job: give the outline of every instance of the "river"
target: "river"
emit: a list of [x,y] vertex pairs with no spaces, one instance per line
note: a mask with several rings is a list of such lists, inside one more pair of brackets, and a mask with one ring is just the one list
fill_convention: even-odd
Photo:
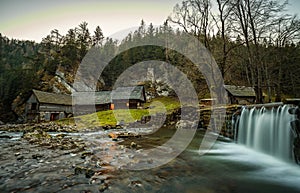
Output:
[[[193,140],[186,150],[169,163],[153,169],[137,171],[125,170],[116,167],[106,179],[107,186],[103,188],[103,184],[94,183],[84,175],[74,175],[74,165],[87,164],[91,159],[81,159],[81,153],[63,150],[52,150],[30,144],[20,138],[18,133],[10,134],[16,137],[9,139],[0,139],[1,151],[0,161],[1,165],[0,178],[0,192],[7,192],[108,192],[121,193],[125,192],[174,193],[243,193],[247,192],[266,193],[270,192],[275,193],[287,192],[292,193],[300,193],[300,169],[298,165],[284,162],[276,159],[268,155],[256,152],[225,138],[219,138],[210,151],[200,157],[198,150],[205,131],[197,131]],[[116,142],[106,137],[108,132],[81,133],[73,134],[69,137],[87,141],[90,149],[103,158],[109,156],[112,166],[119,157],[130,156],[130,151],[124,151],[134,141],[138,146],[138,151],[154,147],[163,143],[171,137],[175,130],[171,129],[161,129],[154,134],[135,139],[128,139]],[[58,133],[50,133],[54,136]],[[121,151],[123,155],[119,156]]]

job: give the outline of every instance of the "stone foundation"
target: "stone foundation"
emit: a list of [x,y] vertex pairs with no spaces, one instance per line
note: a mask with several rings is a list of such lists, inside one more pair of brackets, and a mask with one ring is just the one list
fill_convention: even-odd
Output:
[[289,113],[295,115],[296,117],[297,118],[293,121],[291,123],[292,132],[293,132],[295,137],[293,145],[293,148],[294,158],[297,164],[300,164],[300,110],[298,105],[297,107],[296,107],[289,109]]
[[235,106],[230,106],[222,107],[214,109],[215,110],[213,111],[224,110],[225,107],[226,113],[223,118],[224,120],[221,130],[217,131],[212,128],[209,125],[210,120],[211,120],[217,124],[221,124],[221,123],[217,121],[221,121],[221,117],[211,117],[212,110],[210,109],[212,108],[200,109],[200,118],[199,125],[198,127],[205,130],[210,130],[216,132],[218,132],[220,135],[234,139],[235,133],[235,132],[232,125],[232,121],[233,117],[241,108],[241,106],[237,105],[233,105]]
[[[218,131],[213,128],[209,125],[211,118],[212,118],[212,122],[218,124],[220,120],[219,117],[215,117],[211,117],[212,112],[212,108],[206,108],[198,109],[191,107],[187,107],[184,114],[188,114],[186,115],[188,116],[183,119],[190,121],[195,121],[196,118],[192,118],[193,114],[188,112],[193,112],[198,111],[200,114],[200,118],[198,122],[198,129],[210,130],[216,132],[217,132],[224,136],[229,138],[234,139],[234,130],[232,127],[232,119],[233,115],[241,109],[241,106],[240,106],[234,105],[236,106],[229,106],[225,107],[226,111],[226,113],[225,117],[222,117],[225,119],[222,127],[220,131]],[[130,128],[134,128],[140,126],[141,122],[146,127],[151,127],[153,123],[158,122],[159,122],[165,119],[164,124],[163,126],[166,127],[171,126],[175,126],[178,121],[181,120],[181,109],[178,109],[167,115],[165,114],[159,113],[155,115],[149,116],[145,116],[140,120],[135,123],[131,123],[127,126]],[[214,111],[223,110],[224,110],[224,107],[218,107],[220,108],[215,108]]]

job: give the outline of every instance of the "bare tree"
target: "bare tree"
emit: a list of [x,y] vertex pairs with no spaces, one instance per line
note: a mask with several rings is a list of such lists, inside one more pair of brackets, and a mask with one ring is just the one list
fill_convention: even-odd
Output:
[[227,62],[229,55],[229,54],[232,50],[238,46],[240,46],[240,44],[230,44],[230,39],[229,41],[230,35],[230,30],[231,20],[229,19],[234,7],[230,5],[231,0],[217,0],[218,15],[212,15],[214,21],[218,30],[218,34],[220,34],[222,41],[222,48],[221,59],[219,62],[220,71],[221,71],[223,77],[225,77],[226,70],[227,71],[230,67],[228,66],[230,66]]
[[168,20],[178,25],[187,33],[193,34],[195,36],[199,38],[199,40],[202,40],[205,46],[209,49],[209,36],[210,32],[212,29],[212,20],[210,12],[212,6],[210,0],[186,0],[181,3],[181,5],[177,4],[174,8],[173,13],[173,15],[168,18]]
[[268,36],[270,32],[274,22],[278,16],[284,9],[286,3],[281,4],[274,0],[234,0],[231,4],[232,8],[234,6],[233,13],[231,16],[233,23],[232,27],[236,34],[240,35],[246,46],[247,47],[248,61],[251,77],[251,83],[255,90],[256,94],[256,103],[263,103],[262,83],[263,79],[263,66],[262,55],[260,47],[260,43],[263,43],[264,38]]
[[284,80],[283,75],[285,74],[283,68],[287,69],[287,64],[289,67],[289,77],[295,77],[290,80],[295,88],[294,81],[296,76],[292,76],[293,72],[295,72],[295,69],[289,65],[287,63],[289,59],[290,55],[293,51],[291,50],[292,46],[289,46],[295,41],[299,41],[300,35],[300,21],[295,14],[294,16],[288,15],[284,15],[275,20],[273,24],[271,33],[270,34],[269,41],[272,45],[273,50],[273,54],[276,59],[277,60],[273,61],[276,65],[278,70],[278,75],[277,73],[275,81],[276,85],[276,100],[279,101],[281,100],[282,85]]

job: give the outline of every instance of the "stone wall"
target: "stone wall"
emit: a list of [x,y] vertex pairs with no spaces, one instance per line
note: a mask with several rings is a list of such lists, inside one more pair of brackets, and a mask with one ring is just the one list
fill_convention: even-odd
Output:
[[296,107],[289,109],[289,113],[295,115],[296,117],[296,119],[295,120],[291,122],[291,126],[292,130],[295,135],[294,143],[293,144],[293,148],[294,158],[297,164],[300,164],[300,111],[299,106],[296,106]]
[[[198,111],[200,114],[200,118],[198,124],[198,129],[210,130],[216,132],[220,133],[222,135],[233,139],[234,137],[234,131],[232,127],[232,118],[234,114],[240,110],[241,106],[233,105],[235,106],[231,106],[215,108],[214,111],[218,111],[226,109],[226,113],[225,117],[222,117],[225,119],[221,129],[219,131],[209,125],[211,119],[212,109],[210,108],[203,108],[199,110],[192,107],[188,107],[188,109],[185,109],[185,115],[187,111],[188,116],[191,116],[186,119],[194,122],[195,121],[192,116],[188,112],[193,112]],[[165,119],[163,126],[165,127],[174,126],[175,126],[178,121],[181,120],[181,109],[177,109],[167,115],[159,113],[155,115],[142,117],[142,119],[135,123],[131,123],[127,126],[133,128],[139,126],[141,122],[146,127],[151,127],[151,123],[152,124],[156,122],[159,122]],[[217,124],[219,120],[220,121],[219,117],[212,117],[212,121]],[[194,109],[189,109],[189,108],[193,108]]]
[[144,128],[153,126],[153,124],[156,124],[160,122],[164,121],[163,125],[162,126],[166,127],[177,124],[175,123],[180,120],[181,109],[177,109],[170,113],[166,114],[162,113],[158,113],[154,115],[150,116],[151,115],[145,116],[143,116],[140,121],[139,119],[138,121],[133,123],[129,123],[128,127],[130,128],[134,128],[142,126],[140,125],[142,124]]
[[[200,119],[198,127],[199,128],[206,130],[210,130],[216,132],[217,132],[223,136],[228,137],[232,139],[234,139],[234,130],[232,124],[232,119],[235,114],[241,109],[241,106],[237,105],[230,105],[232,106],[221,107],[215,108],[214,111],[223,111],[225,107],[226,112],[225,117],[212,117],[211,118],[212,110],[213,109],[209,108],[200,109]],[[220,125],[221,118],[223,118],[224,121],[222,125],[221,130],[217,130],[211,126],[209,124],[210,120],[218,125]],[[221,128],[216,128],[219,129]]]

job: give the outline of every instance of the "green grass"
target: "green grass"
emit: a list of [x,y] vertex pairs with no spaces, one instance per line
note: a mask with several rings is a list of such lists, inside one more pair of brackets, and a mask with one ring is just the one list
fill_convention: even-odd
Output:
[[72,118],[64,119],[59,120],[58,123],[63,124],[74,124],[74,118],[76,121],[76,125],[80,128],[84,127],[85,128],[91,128],[101,126],[109,125],[114,126],[117,124],[117,120],[121,121],[122,119],[126,123],[130,123],[140,119],[144,116],[149,115],[153,115],[157,113],[165,113],[169,114],[176,109],[180,108],[180,103],[177,98],[164,97],[160,97],[152,100],[144,104],[145,109],[129,109],[131,110],[125,109],[111,110],[101,111],[92,114],[80,116]]

